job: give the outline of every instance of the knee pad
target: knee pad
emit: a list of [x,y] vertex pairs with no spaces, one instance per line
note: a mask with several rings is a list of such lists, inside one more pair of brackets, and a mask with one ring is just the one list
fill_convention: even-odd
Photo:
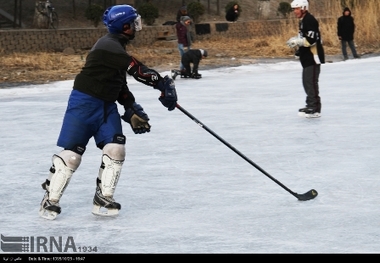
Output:
[[60,202],[59,201],[63,193],[70,181],[73,174],[76,171],[68,166],[67,166],[63,158],[55,154],[52,159],[53,164],[50,170],[51,172],[49,176],[49,180],[46,181],[45,185],[46,189],[49,193],[49,200],[56,202]]
[[125,146],[124,144],[112,143],[107,143],[103,148],[103,154],[109,156],[111,159],[120,161],[124,161],[125,157]]
[[81,162],[81,155],[69,150],[64,150],[57,155],[53,155],[52,160],[53,165],[50,170],[49,178],[44,184],[46,189],[49,193],[49,200],[53,201],[58,202],[62,195],[65,189],[69,183],[74,172],[79,166]]
[[79,166],[80,165],[82,156],[79,154],[70,150],[63,150],[56,156],[58,156],[63,160],[66,165],[66,166],[75,171]]

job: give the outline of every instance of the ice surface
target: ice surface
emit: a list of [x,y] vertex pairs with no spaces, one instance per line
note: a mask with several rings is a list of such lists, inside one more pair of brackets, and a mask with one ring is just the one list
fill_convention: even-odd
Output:
[[101,152],[91,139],[81,165],[74,175],[61,200],[62,212],[54,222],[38,217],[39,204],[44,193],[40,185],[47,177],[52,155],[62,150],[55,145],[72,85],[72,80],[42,85],[0,89],[0,147],[1,200],[0,231],[3,236],[50,237],[73,237],[77,247],[89,246],[97,247],[99,253],[380,253],[380,173],[380,56],[323,64],[320,78],[320,93],[322,101],[322,118],[306,119],[297,116],[297,110],[305,105],[305,94],[302,87],[300,62],[296,60],[276,63],[261,63],[244,66],[200,71],[204,78],[198,80],[176,79],[176,86],[180,105],[276,179],[297,193],[304,193],[313,188],[319,192],[318,198],[302,203],[200,127],[178,109],[170,112],[159,103],[157,91],[129,78],[129,86],[151,119],[152,130],[149,134],[135,135],[127,123],[123,124],[127,140],[127,155],[115,197],[122,206],[118,218],[95,217],[91,212],[96,178],[101,158]]

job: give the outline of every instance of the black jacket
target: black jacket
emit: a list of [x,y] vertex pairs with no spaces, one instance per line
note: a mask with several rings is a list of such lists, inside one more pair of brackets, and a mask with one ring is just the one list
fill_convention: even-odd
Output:
[[73,89],[78,90],[99,99],[109,102],[113,102],[117,100],[122,104],[120,97],[126,98],[126,96],[133,97],[127,86],[127,82],[126,78],[127,74],[132,76],[138,81],[150,86],[155,87],[162,77],[155,71],[147,67],[128,54],[125,49],[128,40],[120,34],[112,34],[108,33],[99,39],[94,45],[87,56],[85,64],[79,74],[75,77]]
[[193,69],[192,73],[198,73],[198,69],[200,61],[202,58],[202,54],[200,50],[198,49],[193,49],[189,50],[182,55],[181,61],[184,67],[188,70],[190,66],[190,63],[193,63]]
[[300,21],[299,28],[299,32],[300,36],[305,38],[310,45],[311,46],[300,46],[299,51],[300,61],[303,68],[314,65],[321,64],[325,63],[325,56],[321,36],[319,29],[319,24],[313,15],[307,12],[305,16]]
[[[351,15],[351,11],[347,8],[345,8],[342,16],[338,18],[337,27],[337,35],[342,39],[340,40],[350,41],[354,39],[355,25],[353,17]],[[345,10],[346,11],[350,11],[349,15],[347,16],[344,15]]]
[[232,6],[227,12],[225,17],[227,21],[228,21],[232,22],[237,21],[237,20],[239,16],[239,12],[237,11],[236,13],[234,7]]

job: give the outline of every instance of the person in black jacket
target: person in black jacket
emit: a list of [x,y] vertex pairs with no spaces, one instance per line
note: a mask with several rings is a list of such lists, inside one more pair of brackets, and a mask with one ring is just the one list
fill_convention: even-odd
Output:
[[181,22],[181,17],[184,16],[189,16],[187,9],[187,6],[183,6],[177,11],[176,20],[177,22]]
[[[46,191],[40,205],[39,215],[45,219],[54,220],[61,211],[59,201],[73,174],[79,166],[87,145],[92,137],[96,145],[102,152],[101,162],[96,181],[95,194],[93,200],[93,214],[105,216],[113,216],[117,215],[122,206],[113,199],[125,157],[125,147],[126,139],[122,129],[121,119],[130,124],[134,134],[141,134],[150,132],[149,118],[140,105],[136,103],[134,96],[127,86],[127,74],[132,76],[139,82],[152,87],[160,92],[159,100],[170,111],[175,109],[177,98],[174,82],[167,76],[163,77],[156,71],[149,68],[126,52],[126,44],[135,37],[135,32],[142,30],[141,17],[133,7],[126,5],[117,5],[109,8],[104,12],[103,21],[109,32],[97,40],[88,55],[85,64],[80,72],[75,78],[73,88],[70,94],[60,133],[56,145],[64,149],[59,153],[53,155],[49,174],[42,186]],[[124,114],[120,117],[116,101],[124,107]]]
[[318,22],[313,15],[308,12],[309,4],[307,0],[294,0],[291,4],[291,8],[292,8],[296,17],[300,19],[299,30],[299,35],[291,38],[287,41],[287,45],[292,48],[299,47],[299,58],[303,69],[302,74],[302,79],[303,85],[306,95],[306,107],[299,109],[299,115],[308,118],[316,118],[321,116],[321,100],[319,94],[319,77],[321,69],[321,64],[325,63],[324,51]]
[[347,43],[350,48],[353,56],[355,58],[359,58],[359,54],[358,56],[355,46],[354,41],[355,26],[354,19],[351,15],[351,10],[347,7],[345,8],[344,8],[342,16],[338,18],[337,27],[337,33],[338,37],[341,42],[341,47],[344,59],[345,60],[349,59],[348,58],[347,51]]
[[238,4],[236,4],[232,6],[227,12],[225,17],[227,21],[232,22],[236,22],[240,14],[239,12],[239,8]]
[[[190,77],[193,78],[197,79],[201,78],[201,74],[199,74],[198,69],[200,61],[208,56],[208,52],[206,50],[200,49],[191,49],[186,52],[183,55],[181,59],[182,63],[185,69],[181,71],[181,75],[186,78]],[[191,70],[191,64],[193,64],[193,68]]]

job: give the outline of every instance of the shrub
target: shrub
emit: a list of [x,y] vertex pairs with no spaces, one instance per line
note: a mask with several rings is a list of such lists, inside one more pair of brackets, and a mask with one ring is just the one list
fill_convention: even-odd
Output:
[[88,20],[92,21],[95,27],[97,27],[102,18],[104,11],[103,7],[99,5],[95,4],[91,4],[90,7],[89,5],[85,11],[85,16]]
[[278,7],[277,11],[282,14],[285,19],[291,11],[292,10],[291,7],[290,3],[286,2],[280,2]]
[[199,23],[200,19],[200,18],[205,12],[205,8],[203,4],[199,2],[192,2],[187,5],[188,15],[193,19],[194,23]]
[[159,9],[151,3],[147,2],[149,3],[145,3],[141,4],[139,8],[138,7],[138,12],[143,20],[144,20],[145,24],[149,25],[153,25],[155,21],[155,19],[159,17]]

